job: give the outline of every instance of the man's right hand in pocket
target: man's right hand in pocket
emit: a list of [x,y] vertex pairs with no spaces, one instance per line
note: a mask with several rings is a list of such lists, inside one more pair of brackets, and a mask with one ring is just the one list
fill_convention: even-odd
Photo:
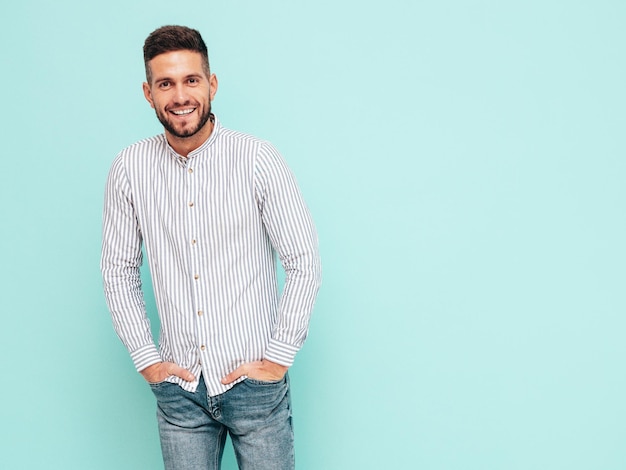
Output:
[[189,382],[195,381],[194,375],[188,370],[183,368],[172,362],[160,362],[147,367],[140,372],[147,382],[152,383],[159,383],[164,381],[168,376],[175,376]]

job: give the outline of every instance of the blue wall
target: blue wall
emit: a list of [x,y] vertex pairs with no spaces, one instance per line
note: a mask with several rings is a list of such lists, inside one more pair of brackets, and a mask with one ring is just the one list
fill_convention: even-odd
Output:
[[[626,468],[625,290],[626,68],[624,61],[626,3],[618,1],[385,1],[251,1],[177,3],[158,0],[92,2],[23,0],[3,7],[1,35],[2,133],[0,280],[2,403],[0,407],[0,467],[12,469],[157,469],[161,464],[152,397],[113,331],[103,298],[98,267],[103,186],[112,159],[122,147],[162,130],[141,93],[143,39],[159,25],[177,23],[197,27],[205,37],[221,85],[213,107],[224,125],[269,139],[280,149],[296,174],[319,227],[325,276],[308,341],[292,369],[299,469],[566,470]],[[236,468],[229,452],[224,468]]]

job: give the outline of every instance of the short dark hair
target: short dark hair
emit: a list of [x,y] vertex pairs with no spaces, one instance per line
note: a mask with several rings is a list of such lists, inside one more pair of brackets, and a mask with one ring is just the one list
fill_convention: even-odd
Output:
[[210,69],[207,46],[197,30],[183,26],[171,25],[159,27],[146,38],[143,48],[143,52],[147,83],[151,83],[152,76],[149,64],[150,60],[159,55],[168,52],[183,50],[188,50],[200,53],[202,57],[205,71],[209,77]]

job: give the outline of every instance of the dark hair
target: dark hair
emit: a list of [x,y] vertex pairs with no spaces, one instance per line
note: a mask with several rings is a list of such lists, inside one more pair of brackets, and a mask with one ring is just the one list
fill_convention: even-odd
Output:
[[146,78],[149,84],[152,78],[149,63],[152,59],[158,55],[168,52],[183,50],[188,50],[200,53],[202,57],[207,76],[210,75],[210,70],[207,47],[198,31],[184,26],[169,25],[160,27],[151,33],[146,39],[143,48],[144,61],[146,73]]

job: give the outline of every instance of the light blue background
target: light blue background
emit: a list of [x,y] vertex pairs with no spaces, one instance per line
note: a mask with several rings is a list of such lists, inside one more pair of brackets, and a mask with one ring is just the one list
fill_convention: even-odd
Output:
[[[626,65],[626,4],[621,1],[315,1],[174,2],[159,0],[93,2],[24,0],[3,6],[0,32],[2,103],[1,240],[1,338],[0,467],[8,469],[159,469],[161,462],[152,397],[114,333],[103,298],[98,267],[103,186],[112,159],[121,148],[162,130],[141,93],[143,40],[155,27],[176,22],[197,28],[204,34],[220,87],[213,107],[225,126],[267,138],[279,148],[295,172],[319,227],[325,277],[307,342],[292,370],[299,469],[557,470],[626,469],[625,290]],[[229,452],[224,468],[235,468]]]

